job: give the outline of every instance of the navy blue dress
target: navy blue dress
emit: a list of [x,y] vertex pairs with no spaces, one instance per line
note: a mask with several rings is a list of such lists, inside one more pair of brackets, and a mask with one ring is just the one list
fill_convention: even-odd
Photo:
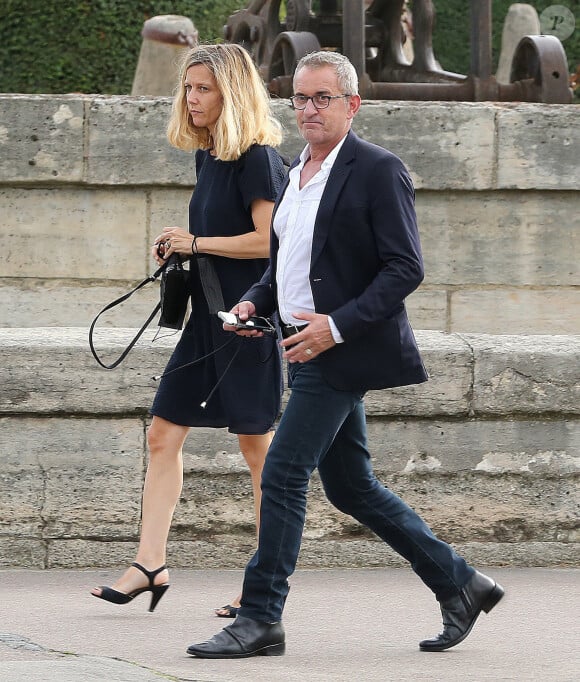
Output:
[[[210,357],[192,366],[180,369],[162,378],[150,412],[175,424],[196,427],[227,427],[231,433],[252,435],[263,434],[271,429],[280,411],[282,388],[281,357],[276,338],[268,336],[256,339],[241,337],[223,330],[221,321],[210,312],[204,294],[195,257],[190,260],[190,283],[192,312],[166,368],[166,372],[202,357],[227,344]],[[197,236],[234,236],[254,231],[251,215],[251,203],[257,199],[274,201],[285,175],[283,163],[277,152],[270,147],[254,145],[236,161],[224,162],[213,157],[206,151],[196,152],[197,183],[189,207],[189,230]],[[268,259],[240,259],[202,255],[211,259],[220,282],[226,311],[235,305],[250,286],[260,279],[268,264]]]

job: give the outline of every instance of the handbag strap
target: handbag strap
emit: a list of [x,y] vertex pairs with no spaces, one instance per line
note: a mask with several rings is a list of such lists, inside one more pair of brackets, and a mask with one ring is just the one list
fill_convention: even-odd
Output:
[[220,282],[211,257],[203,255],[201,256],[197,255],[196,260],[202,287],[210,313],[217,314],[217,312],[226,310],[225,306]]
[[142,287],[158,278],[165,268],[168,262],[165,262],[150,276],[146,278],[130,291],[108,304],[99,312],[90,325],[89,334],[89,345],[93,356],[99,365],[106,369],[114,369],[122,362],[141,336],[160,309],[161,305],[158,302],[154,309],[140,329],[118,358],[113,363],[108,365],[103,362],[98,355],[94,347],[93,340],[94,329],[99,318],[102,314],[125,301]]

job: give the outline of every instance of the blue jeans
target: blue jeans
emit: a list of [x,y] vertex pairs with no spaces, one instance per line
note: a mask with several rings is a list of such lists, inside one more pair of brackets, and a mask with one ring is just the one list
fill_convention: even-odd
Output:
[[335,390],[324,380],[317,360],[301,364],[289,364],[291,395],[268,453],[262,476],[261,522],[258,549],[246,567],[240,615],[260,621],[275,622],[280,620],[289,588],[287,579],[294,572],[300,548],[306,512],[306,495],[311,474],[317,466],[328,499],[335,507],[364,524],[407,560],[416,573],[440,600],[456,594],[469,581],[474,571],[448,544],[438,539],[420,517],[396,495],[378,481],[373,473],[367,448],[366,425],[362,395],[355,392]]

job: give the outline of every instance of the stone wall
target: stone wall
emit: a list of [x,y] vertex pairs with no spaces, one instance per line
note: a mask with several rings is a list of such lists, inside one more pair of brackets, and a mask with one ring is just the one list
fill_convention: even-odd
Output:
[[[442,537],[454,544],[470,560],[479,564],[555,566],[579,564],[580,380],[580,336],[498,336],[421,331],[416,335],[432,380],[419,386],[371,392],[366,397],[370,447],[378,476],[416,508]],[[147,412],[156,387],[151,377],[161,372],[175,338],[152,341],[152,333],[142,340],[119,369],[109,372],[97,366],[88,349],[85,330],[77,328],[0,329],[0,364],[2,375],[0,404],[0,566],[72,567],[124,565],[132,558],[138,536],[141,493],[145,469]],[[184,487],[170,539],[169,560],[174,567],[243,567],[254,547],[253,510],[249,475],[237,448],[237,440],[223,430],[193,429],[186,443]],[[353,521],[333,509],[325,499],[315,475],[309,495],[308,517],[300,565],[313,567],[402,565],[399,558]],[[98,347],[105,357],[115,357],[133,330],[119,328],[98,336]]]
[[[426,282],[409,299],[410,313],[432,381],[420,386],[367,394],[370,447],[379,476],[421,512],[437,532],[477,564],[578,565],[580,361],[579,216],[580,120],[575,106],[479,103],[366,102],[356,120],[356,132],[402,156],[414,177],[426,268]],[[193,157],[171,148],[163,136],[171,100],[162,98],[0,95],[0,386],[0,566],[69,567],[125,565],[133,555],[139,531],[140,499],[146,463],[147,412],[156,388],[151,376],[161,372],[177,336],[152,341],[154,330],[147,334],[117,371],[107,372],[96,365],[87,346],[87,326],[99,309],[153,270],[148,244],[163,225],[187,224],[187,204],[195,182]],[[221,430],[199,429],[192,432],[185,445],[185,483],[168,547],[171,566],[243,567],[255,544],[250,480],[234,437]],[[302,566],[401,565],[398,557],[325,502],[317,476],[313,477],[305,539],[300,560]],[[104,321],[97,335],[97,346],[110,358],[120,351],[159,298],[153,284]],[[282,152],[291,158],[302,149],[290,109],[278,101],[274,109],[287,128]]]
[[[355,122],[358,134],[399,154],[409,166],[417,188],[417,206],[426,266],[426,281],[408,301],[415,328],[453,332],[527,334],[580,334],[579,258],[580,119],[577,106],[535,104],[386,102],[365,102]],[[0,327],[86,326],[99,309],[153,269],[148,246],[163,225],[186,225],[188,199],[195,184],[193,157],[171,148],[163,135],[171,104],[167,98],[0,95],[0,248],[3,258],[0,274]],[[155,288],[133,299],[124,311],[111,315],[103,324],[137,326],[158,297]],[[301,148],[291,112],[283,102],[274,102],[275,111],[287,129],[282,152],[292,158]]]

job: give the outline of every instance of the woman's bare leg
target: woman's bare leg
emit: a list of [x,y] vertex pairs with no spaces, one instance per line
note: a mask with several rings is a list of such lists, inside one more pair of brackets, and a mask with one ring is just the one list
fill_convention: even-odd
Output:
[[[249,468],[252,484],[256,523],[256,534],[258,537],[260,522],[261,488],[261,477],[265,459],[268,449],[273,438],[274,432],[267,432],[266,434],[260,435],[238,435],[240,449]],[[233,600],[229,604],[237,609],[240,605],[241,593]],[[225,609],[216,609],[216,615],[226,615]]]
[[[149,450],[149,459],[143,492],[140,542],[135,560],[149,570],[154,570],[165,564],[167,540],[175,508],[181,493],[183,478],[182,447],[190,427],[177,425],[154,415],[147,434]],[[130,567],[112,587],[120,592],[129,593],[147,584],[147,579],[137,568]],[[168,573],[166,569],[155,577],[155,584],[167,583]],[[100,595],[100,588],[94,588],[93,594]]]
[[256,523],[256,537],[258,538],[260,523],[261,489],[261,479],[263,467],[268,450],[274,435],[273,430],[262,435],[238,435],[241,452],[249,468],[252,484]]

